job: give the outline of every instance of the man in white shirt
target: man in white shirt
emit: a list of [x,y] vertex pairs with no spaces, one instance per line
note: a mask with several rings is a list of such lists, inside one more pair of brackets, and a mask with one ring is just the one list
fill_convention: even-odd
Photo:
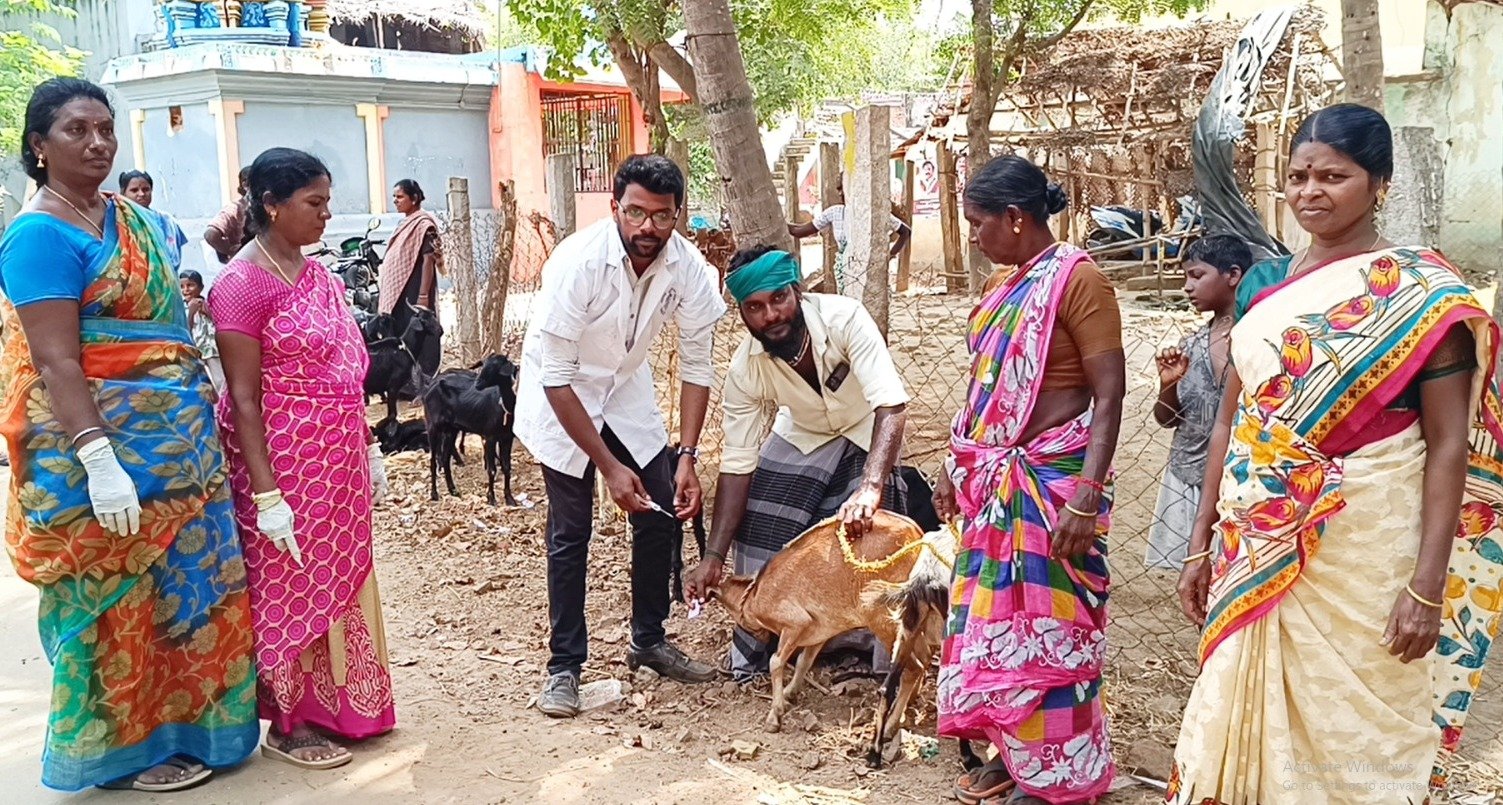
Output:
[[[836,292],[858,299],[863,298],[861,286],[866,282],[864,274],[857,275],[850,271],[845,199],[842,182],[838,187],[840,202],[824,209],[808,223],[790,223],[787,228],[792,236],[800,239],[810,237],[829,231],[835,240],[837,252],[835,267],[835,279]],[[908,244],[911,238],[911,227],[895,215],[889,214],[890,236],[892,241],[889,253],[889,259],[898,255]]]
[[[697,448],[714,374],[711,353],[713,329],[726,310],[714,271],[691,243],[673,231],[684,201],[684,177],[672,161],[657,155],[636,155],[622,163],[614,179],[613,216],[576,233],[560,243],[544,267],[536,313],[524,339],[515,428],[517,436],[542,465],[550,508],[547,530],[551,660],[538,708],[552,717],[571,717],[579,713],[579,672],[587,656],[585,601],[588,544],[592,533],[594,474],[599,470],[616,504],[629,513],[633,534],[632,571],[632,640],[626,656],[630,669],[645,666],[680,682],[704,682],[715,678],[713,667],[692,660],[666,641],[663,623],[668,616],[670,560],[680,520],[694,516],[701,508],[701,490],[695,471]],[[666,429],[656,400],[651,369],[646,360],[653,340],[670,318],[678,324],[681,384],[681,444],[676,456],[669,454]]]
[[[711,532],[705,560],[691,572],[686,583],[688,594],[700,599],[721,581],[722,567],[734,536],[736,574],[754,574],[792,539],[822,519],[839,514],[853,536],[865,531],[877,507],[905,511],[907,490],[895,467],[899,457],[909,397],[878,327],[860,302],[845,296],[802,293],[798,265],[789,253],[764,248],[737,253],[726,279],[748,331],[731,360],[722,398],[724,443]],[[733,637],[729,671],[740,680],[766,671],[767,648],[749,633],[738,629]],[[778,408],[777,417],[766,440],[768,407]]]

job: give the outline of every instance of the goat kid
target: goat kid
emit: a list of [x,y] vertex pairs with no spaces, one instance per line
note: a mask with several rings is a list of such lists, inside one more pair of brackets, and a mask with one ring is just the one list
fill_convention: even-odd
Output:
[[[413,394],[425,386],[416,358],[430,342],[436,342],[442,332],[435,312],[422,308],[416,308],[406,329],[399,338],[384,337],[367,343],[369,367],[363,383],[364,393],[368,396],[381,396],[387,405],[387,418],[396,419],[399,398],[413,399]],[[365,333],[368,338],[371,334],[383,335],[395,329],[391,314],[381,314],[367,323]]]
[[[765,641],[776,635],[778,646],[770,661],[773,701],[764,725],[769,732],[777,732],[788,706],[825,643],[839,634],[859,628],[869,629],[886,648],[893,649],[899,627],[882,595],[863,595],[873,581],[901,585],[907,581],[918,558],[916,549],[902,550],[925,537],[919,526],[907,517],[883,509],[875,514],[871,528],[858,539],[849,540],[858,561],[888,562],[879,570],[863,571],[846,562],[836,533],[841,523],[835,518],[824,520],[791,541],[754,576],[732,575],[712,592],[737,624]],[[784,671],[796,652],[800,652],[791,682],[784,688]],[[910,663],[901,664],[907,674]],[[894,668],[900,667],[895,655]]]
[[458,492],[453,480],[452,466],[457,450],[457,441],[461,433],[474,433],[484,438],[483,457],[488,480],[487,493],[489,505],[496,505],[495,484],[498,467],[504,475],[504,498],[507,505],[517,506],[511,487],[513,432],[517,367],[506,356],[492,355],[483,360],[478,373],[457,370],[441,373],[427,389],[422,397],[428,431],[430,456],[430,500],[438,501],[437,473],[441,466],[449,494],[457,496]]
[[[875,726],[867,757],[867,766],[880,769],[884,758],[884,746],[897,735],[911,702],[922,685],[934,657],[941,650],[948,611],[950,586],[957,547],[957,531],[947,525],[923,536],[923,545],[906,581],[900,584],[877,580],[866,584],[862,593],[863,607],[875,605],[886,609],[898,626],[892,652],[892,663],[882,686],[882,697],[876,712]],[[962,742],[962,755],[971,748]]]
[[371,430],[378,441],[382,453],[387,455],[400,452],[425,451],[429,448],[425,422],[421,420],[410,420],[403,422],[390,418],[380,420]]

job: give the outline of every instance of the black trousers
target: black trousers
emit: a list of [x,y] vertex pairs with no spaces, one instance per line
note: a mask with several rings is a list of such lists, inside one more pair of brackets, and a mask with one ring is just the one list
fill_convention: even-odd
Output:
[[[595,468],[592,462],[581,479],[544,467],[543,472],[549,507],[547,527],[549,616],[551,627],[549,673],[579,672],[588,656],[588,638],[585,611],[588,547],[593,531]],[[632,646],[641,649],[653,648],[665,640],[664,624],[670,609],[669,583],[672,547],[680,525],[673,517],[650,511],[629,516],[632,533]],[[630,453],[607,426],[601,436],[614,457],[636,472],[651,498],[670,513],[673,508],[673,466],[667,447],[644,466],[638,466]]]

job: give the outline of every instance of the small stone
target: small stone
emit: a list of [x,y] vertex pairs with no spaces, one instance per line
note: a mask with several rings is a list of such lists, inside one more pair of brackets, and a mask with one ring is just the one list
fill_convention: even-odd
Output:
[[633,681],[636,686],[641,687],[646,687],[656,682],[659,678],[659,674],[650,668],[644,666],[637,669],[633,674]]
[[747,761],[754,759],[757,755],[761,747],[758,743],[740,740],[736,740],[731,743],[732,753],[737,760]]
[[739,686],[733,681],[727,681],[722,684],[720,691],[722,695],[735,695],[739,690]]
[[805,732],[812,733],[819,727],[819,720],[816,714],[812,712],[806,712],[803,717],[802,722],[802,726]]
[[798,766],[805,770],[812,771],[818,769],[823,763],[822,757],[816,752],[811,751],[803,754],[798,760]]

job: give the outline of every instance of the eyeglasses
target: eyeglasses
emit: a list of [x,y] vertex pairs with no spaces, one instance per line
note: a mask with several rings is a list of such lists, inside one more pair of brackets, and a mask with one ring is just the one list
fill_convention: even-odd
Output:
[[651,214],[639,207],[633,205],[620,208],[621,213],[628,223],[639,226],[650,218],[653,226],[659,229],[668,229],[673,227],[679,215],[679,211],[676,210],[672,212],[660,211]]

